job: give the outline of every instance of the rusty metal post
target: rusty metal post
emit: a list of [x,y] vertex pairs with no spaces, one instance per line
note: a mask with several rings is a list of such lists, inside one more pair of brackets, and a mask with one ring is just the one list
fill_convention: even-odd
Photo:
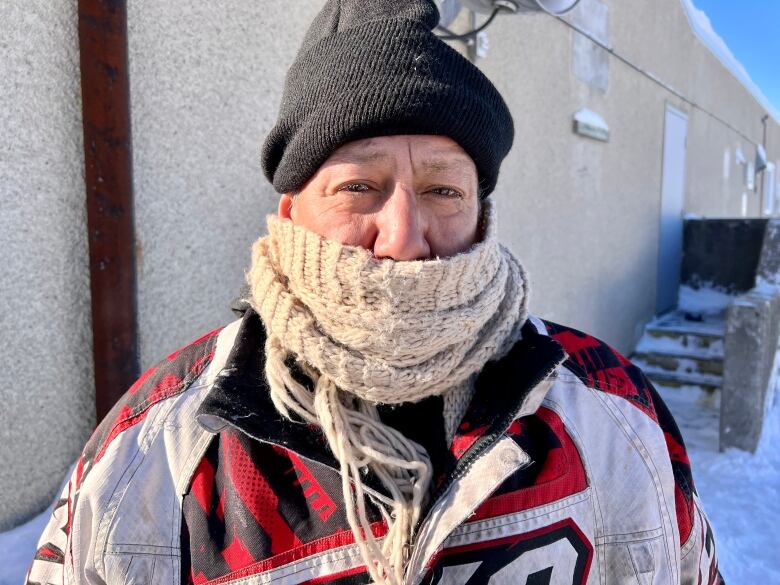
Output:
[[125,0],[78,0],[79,34],[88,237],[89,243],[94,368],[97,421],[101,420],[117,400],[138,376],[138,337],[132,181],[132,169],[126,4]]

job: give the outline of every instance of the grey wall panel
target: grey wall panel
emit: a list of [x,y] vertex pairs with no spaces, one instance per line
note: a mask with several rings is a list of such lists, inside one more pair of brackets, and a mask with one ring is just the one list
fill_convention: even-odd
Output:
[[320,2],[298,2],[295,11],[283,0],[252,2],[226,1],[173,5],[164,3],[137,2],[129,4],[129,40],[137,235],[140,344],[142,367],[146,368],[174,349],[233,318],[227,306],[238,295],[249,260],[250,245],[265,229],[265,215],[276,208],[277,197],[261,173],[259,158],[261,142],[275,120],[285,73]]
[[84,199],[81,111],[78,59],[76,3],[57,0],[5,3],[0,28],[0,135],[4,136],[0,144],[0,334],[5,345],[0,360],[4,383],[0,386],[0,443],[0,530],[14,526],[48,505],[95,423],[92,368],[88,262]]

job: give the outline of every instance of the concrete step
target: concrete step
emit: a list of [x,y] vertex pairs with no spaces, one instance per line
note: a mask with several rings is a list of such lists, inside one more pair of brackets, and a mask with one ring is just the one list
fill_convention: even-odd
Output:
[[647,353],[638,351],[632,355],[632,361],[644,369],[647,368],[658,369],[670,372],[678,372],[686,374],[712,375],[722,377],[723,373],[723,357],[703,357],[692,355],[682,355],[656,351]]
[[721,385],[695,377],[682,378],[678,376],[671,376],[661,373],[645,372],[655,387],[662,387],[676,390],[681,389],[698,389],[710,393],[718,392],[721,388]]
[[646,332],[655,332],[678,333],[718,339],[722,339],[725,335],[726,321],[726,316],[725,312],[701,315],[701,320],[693,320],[686,318],[686,313],[679,311],[672,311],[658,317],[646,325]]
[[680,311],[673,311],[656,318],[646,326],[644,334],[631,358],[634,363],[641,368],[655,384],[673,388],[691,386],[698,387],[707,391],[714,391],[720,388],[722,384],[726,317],[725,312],[701,315],[697,320]]
[[723,359],[724,353],[724,341],[722,335],[715,335],[696,332],[682,332],[669,329],[656,329],[648,328],[637,345],[636,353],[659,353],[705,359]]
[[636,365],[640,367],[651,380],[665,386],[679,387],[684,386],[698,386],[704,389],[712,390],[720,388],[722,384],[722,374],[698,371],[699,364],[688,358],[677,357],[673,356],[668,361],[653,355],[653,359],[649,362],[639,358],[633,360]]

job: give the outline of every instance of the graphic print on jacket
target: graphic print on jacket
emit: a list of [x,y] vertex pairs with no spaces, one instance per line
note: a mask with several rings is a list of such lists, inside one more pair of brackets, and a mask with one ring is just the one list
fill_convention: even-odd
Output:
[[[188,576],[186,582],[198,585],[214,580],[231,580],[264,572],[302,558],[354,542],[341,503],[341,484],[334,469],[312,462],[305,463],[297,455],[279,447],[255,441],[234,428],[218,434],[199,464],[183,503],[183,576]],[[468,521],[481,520],[542,505],[582,491],[587,487],[584,468],[574,445],[556,414],[543,408],[534,415],[515,420],[506,433],[531,455],[535,464],[514,474],[475,511]],[[576,548],[578,573],[586,577],[592,556],[592,546],[581,535],[576,525],[571,523],[538,537],[533,534],[512,538],[515,543],[524,542],[521,548],[499,541],[491,552],[484,543],[473,549],[499,556],[509,562],[521,554],[520,548],[529,553],[543,545],[565,538]],[[367,576],[362,569],[353,569],[348,581],[336,580],[318,581],[332,583],[367,583]],[[374,508],[374,535],[384,534],[385,527]],[[453,563],[460,551],[453,548],[441,561],[442,566]],[[464,421],[461,430],[472,428],[472,423]],[[487,565],[476,576],[484,575]]]
[[[281,418],[272,406],[263,378],[252,373],[263,371],[262,353],[253,349],[263,345],[263,327],[256,315],[248,315],[224,371],[199,411],[227,423],[199,465],[183,503],[183,578],[192,583],[232,580],[264,572],[354,542],[346,521],[337,466],[319,432]],[[445,445],[432,456],[440,485],[457,470],[458,462],[496,442],[508,428],[524,397],[565,357],[559,345],[548,337],[538,335],[530,325],[527,333],[536,343],[519,342],[510,359],[488,364],[476,382],[476,392],[485,398],[473,402],[448,451]],[[252,476],[252,483],[264,486],[262,490],[245,490],[246,496],[266,499],[252,503],[233,496],[235,510],[229,508],[230,494],[242,490],[235,486],[235,454],[249,467],[239,470],[240,477]],[[366,582],[367,576],[360,566],[333,573],[327,580],[349,577],[350,582]],[[493,388],[504,381],[511,372],[518,392],[496,393]],[[416,413],[436,411],[440,419],[441,402],[415,404]],[[381,492],[381,484],[369,475],[365,479],[367,486]],[[377,536],[387,528],[381,521],[373,526]],[[417,427],[436,427],[436,421],[426,419],[426,424]],[[373,519],[380,520],[377,510],[372,508]],[[411,436],[420,441],[418,429]],[[322,500],[328,501],[324,515]],[[386,413],[399,419],[399,413]],[[430,440],[421,441],[429,448]]]
[[35,561],[56,564],[60,567],[41,566],[42,574],[61,573],[61,567],[64,562],[66,542],[70,534],[74,511],[77,505],[81,487],[93,468],[104,456],[109,446],[130,428],[142,422],[155,405],[184,391],[205,369],[213,357],[219,328],[210,332],[189,344],[173,352],[163,360],[146,371],[127,391],[96,428],[85,446],[63,495],[55,505],[52,520],[60,529],[45,532],[44,535],[51,534],[51,540],[44,542],[37,550],[35,560],[28,573],[28,585],[36,585],[33,569],[37,569]]
[[680,431],[670,412],[645,374],[636,366],[618,352],[598,339],[576,330],[544,321],[551,336],[562,344],[569,356],[564,366],[575,374],[585,385],[623,397],[657,422],[664,434],[672,465],[675,481],[675,501],[680,542],[687,542],[693,526],[695,491],[690,464]]
[[663,435],[674,478],[674,492],[675,514],[681,550],[681,583],[725,584],[719,572],[711,526],[700,505],[693,481],[691,466],[680,431],[670,411],[645,374],[636,366],[606,343],[581,331],[542,320],[549,334],[563,345],[569,357],[563,365],[581,380],[585,385],[616,396],[624,398],[656,422]]
[[[229,575],[231,579],[267,571],[302,558],[354,542],[341,501],[341,481],[336,471],[313,462],[305,462],[297,455],[280,447],[256,441],[235,429],[229,429],[216,436],[194,473],[190,491],[184,496],[183,511],[182,549],[190,553],[183,555],[183,574],[188,582],[197,585]],[[370,509],[369,517],[377,537],[385,533],[386,528],[376,509]]]
[[[585,585],[593,558],[593,548],[589,540],[572,520],[564,520],[539,529],[487,542],[448,548],[435,565],[425,583],[432,585],[448,584],[479,585],[490,583],[523,583],[527,585],[545,585],[558,584]],[[516,562],[522,563],[526,570],[524,575],[519,575],[518,569],[510,565]],[[555,564],[550,562],[550,558],[556,558]]]
[[[425,582],[432,585],[461,583],[470,585],[511,582],[545,585],[552,583],[586,583],[593,560],[593,544],[572,519],[568,518],[528,532],[446,548],[432,560],[430,572]],[[541,407],[533,414],[513,421],[506,433],[530,456],[533,463],[512,474],[467,520],[471,524],[540,507],[584,492],[588,486],[584,467],[576,447],[559,417],[551,410]],[[523,568],[509,566],[517,561]],[[550,563],[550,557],[558,558],[555,564]]]
[[[410,554],[409,584],[503,583],[621,585],[673,583],[692,585],[720,583],[712,533],[694,490],[684,446],[667,410],[641,372],[608,346],[584,333],[534,319],[523,330],[523,339],[500,361],[488,363],[477,381],[476,396],[449,446],[443,445],[436,456],[435,493]],[[215,352],[214,334],[173,355],[141,379],[93,434],[45,532],[27,582],[72,584],[152,582],[225,584],[302,583],[364,584],[369,580],[344,517],[340,482],[332,455],[314,429],[280,418],[262,389],[262,323],[250,310],[242,320],[227,327]],[[376,509],[371,509],[375,535],[385,530]],[[564,347],[569,355],[546,384],[540,384],[565,357]]]

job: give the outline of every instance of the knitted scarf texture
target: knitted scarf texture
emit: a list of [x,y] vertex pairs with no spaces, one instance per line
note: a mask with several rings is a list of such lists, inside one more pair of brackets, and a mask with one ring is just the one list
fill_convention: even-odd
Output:
[[[324,239],[312,231],[275,216],[268,216],[268,234],[254,243],[248,281],[251,291],[250,303],[263,320],[267,332],[265,371],[275,409],[288,418],[296,417],[321,429],[340,467],[347,518],[368,571],[375,583],[402,584],[407,553],[427,495],[433,470],[425,449],[380,420],[376,405],[419,401],[435,395],[446,395],[455,389],[462,394],[487,361],[503,356],[515,342],[527,317],[528,281],[520,262],[496,240],[495,213],[489,200],[483,202],[482,239],[465,252],[448,258],[414,261],[378,260],[367,250]],[[368,491],[379,503],[388,530],[383,539],[376,538],[367,518],[365,499]],[[361,481],[361,469],[368,467],[381,481],[390,497],[368,490]],[[313,392],[296,381],[284,361],[292,357],[314,382]]]

